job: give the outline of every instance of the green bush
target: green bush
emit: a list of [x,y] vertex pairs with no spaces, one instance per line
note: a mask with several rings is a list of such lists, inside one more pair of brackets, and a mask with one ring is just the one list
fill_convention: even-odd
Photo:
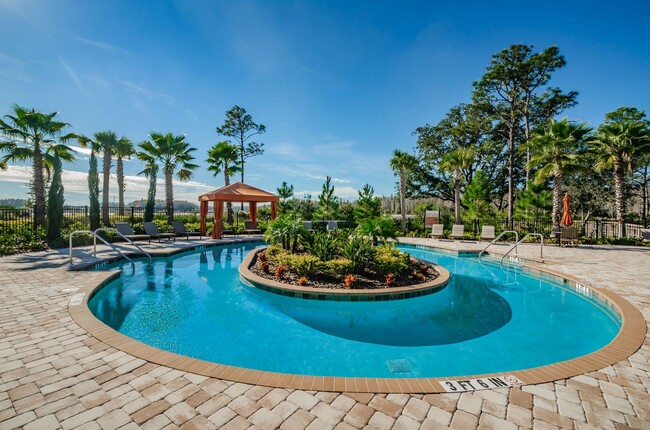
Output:
[[323,263],[316,257],[312,255],[288,254],[289,253],[281,255],[278,259],[279,263],[289,267],[301,276],[311,276],[323,269]]
[[36,233],[31,229],[4,229],[0,235],[0,255],[9,255],[18,253],[39,251],[47,249],[47,245],[45,242],[45,229],[39,226],[38,233]]
[[347,240],[342,247],[341,252],[343,256],[352,262],[355,272],[362,270],[366,266],[372,263],[376,249],[370,241],[358,236],[354,236]]
[[310,254],[319,258],[320,260],[325,262],[334,258],[338,251],[338,241],[336,236],[332,234],[317,232],[315,232],[311,243],[306,244],[305,247]]
[[409,258],[408,254],[403,253],[393,247],[385,245],[377,248],[374,260],[374,267],[376,272],[381,275],[384,276],[390,273],[398,275],[408,267]]
[[347,275],[353,272],[354,268],[353,263],[349,259],[343,258],[337,258],[339,259],[334,259],[321,263],[324,265],[323,270],[327,275],[337,279],[343,279]]
[[288,252],[280,247],[278,246],[272,245],[267,248],[266,253],[269,258],[271,261],[275,262],[278,257],[282,255],[286,255]]

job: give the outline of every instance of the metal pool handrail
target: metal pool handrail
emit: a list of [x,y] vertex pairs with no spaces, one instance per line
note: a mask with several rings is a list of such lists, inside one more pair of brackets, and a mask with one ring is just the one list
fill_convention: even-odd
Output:
[[[152,258],[150,254],[145,251],[138,245],[120,232],[117,229],[113,228],[103,227],[105,228],[99,228],[95,230],[95,232],[102,231],[112,231],[116,233],[125,240],[129,243],[136,247],[140,252],[148,257],[150,262],[151,262]],[[112,247],[116,250],[118,248]]]
[[513,249],[517,249],[518,245],[524,241],[527,237],[532,236],[539,236],[541,242],[540,243],[540,258],[544,259],[543,258],[543,248],[544,244],[543,239],[543,235],[539,233],[528,233],[519,241],[501,257],[500,262],[500,268],[502,267],[502,263],[505,258]]
[[93,237],[93,257],[96,258],[97,250],[96,248],[98,239],[118,253],[121,256],[133,264],[133,260],[123,253],[116,247],[114,245],[107,241],[98,234],[99,231],[112,231],[116,233],[128,242],[136,247],[140,252],[148,257],[150,262],[152,259],[150,254],[149,254],[128,238],[115,229],[105,227],[103,228],[99,228],[94,231],[86,230],[78,230],[71,233],[69,239],[69,264],[72,264],[73,260],[72,251],[73,246],[72,243],[73,236],[77,234],[91,234]]
[[504,234],[510,233],[514,233],[516,238],[516,243],[520,242],[519,241],[518,233],[515,231],[503,231],[494,239],[479,253],[478,258],[479,262],[483,253],[485,253],[488,248],[492,245],[496,243]]

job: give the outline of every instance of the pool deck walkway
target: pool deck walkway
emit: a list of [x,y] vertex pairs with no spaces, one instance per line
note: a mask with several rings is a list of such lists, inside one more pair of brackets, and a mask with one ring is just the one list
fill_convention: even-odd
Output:
[[[67,304],[78,288],[97,284],[102,272],[82,272],[69,270],[66,252],[49,251],[0,258],[0,429],[119,429],[214,429],[218,428],[303,429],[469,429],[473,428],[498,429],[605,429],[650,428],[650,342],[647,336],[644,345],[629,358],[597,371],[549,383],[454,394],[390,394],[318,392],[257,386],[206,377],[150,363],[105,344],[90,335],[72,320]],[[632,303],[650,322],[650,248],[611,246],[583,246],[575,248],[544,247],[545,267],[577,278],[588,285],[613,291]],[[431,245],[451,250],[481,250],[485,244],[414,239],[401,239],[407,243]],[[187,246],[205,245],[219,241],[178,241],[170,243],[153,243],[142,248],[155,253]],[[523,245],[518,253],[524,258],[538,256],[539,246]],[[110,256],[112,251],[99,246],[100,257]],[[507,247],[495,246],[490,250],[495,253],[505,252]],[[88,254],[88,248],[74,252]]]

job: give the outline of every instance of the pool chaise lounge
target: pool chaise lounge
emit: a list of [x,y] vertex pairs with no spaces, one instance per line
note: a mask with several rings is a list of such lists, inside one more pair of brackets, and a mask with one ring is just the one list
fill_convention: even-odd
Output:
[[115,224],[116,230],[123,236],[128,239],[132,241],[139,240],[147,240],[151,243],[151,236],[147,234],[135,234],[132,228],[128,223],[123,222],[119,222]]
[[151,222],[144,222],[143,225],[146,234],[148,234],[151,238],[156,239],[160,242],[163,238],[168,240],[173,239],[175,242],[176,235],[173,233],[161,233],[158,229],[155,223]]
[[202,240],[202,236],[200,232],[192,232],[188,231],[183,223],[179,221],[172,221],[172,225],[174,230],[174,234],[178,237],[182,237],[184,236],[189,240],[190,237],[194,237],[198,236],[200,240],[201,238]]

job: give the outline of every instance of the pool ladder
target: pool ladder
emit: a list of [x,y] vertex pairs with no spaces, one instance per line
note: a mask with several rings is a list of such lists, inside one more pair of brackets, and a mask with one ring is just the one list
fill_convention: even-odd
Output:
[[91,234],[93,237],[93,257],[96,258],[97,252],[97,239],[98,239],[118,253],[121,256],[133,264],[133,260],[123,253],[119,249],[99,235],[98,232],[103,231],[112,231],[137,248],[140,252],[148,257],[151,263],[151,255],[145,251],[138,245],[134,242],[115,229],[114,228],[102,227],[104,228],[99,228],[94,231],[88,230],[78,230],[71,233],[69,239],[69,263],[73,264],[73,258],[72,251],[73,247],[72,240],[76,234]]
[[[503,260],[508,256],[513,249],[517,249],[518,245],[522,243],[527,238],[530,236],[536,236],[540,238],[540,258],[543,259],[543,250],[544,242],[543,235],[539,233],[528,233],[512,247],[501,257],[500,262],[500,268],[501,268],[503,264]],[[516,251],[514,255],[517,255]]]
[[[515,231],[503,231],[494,239],[480,252],[478,256],[479,261],[480,263],[481,256],[486,252],[488,248],[498,242],[501,237],[507,234],[514,234],[516,241],[515,239],[516,244],[513,247],[516,247],[519,242],[519,237],[517,232]],[[511,248],[508,252],[513,249],[514,248]]]

